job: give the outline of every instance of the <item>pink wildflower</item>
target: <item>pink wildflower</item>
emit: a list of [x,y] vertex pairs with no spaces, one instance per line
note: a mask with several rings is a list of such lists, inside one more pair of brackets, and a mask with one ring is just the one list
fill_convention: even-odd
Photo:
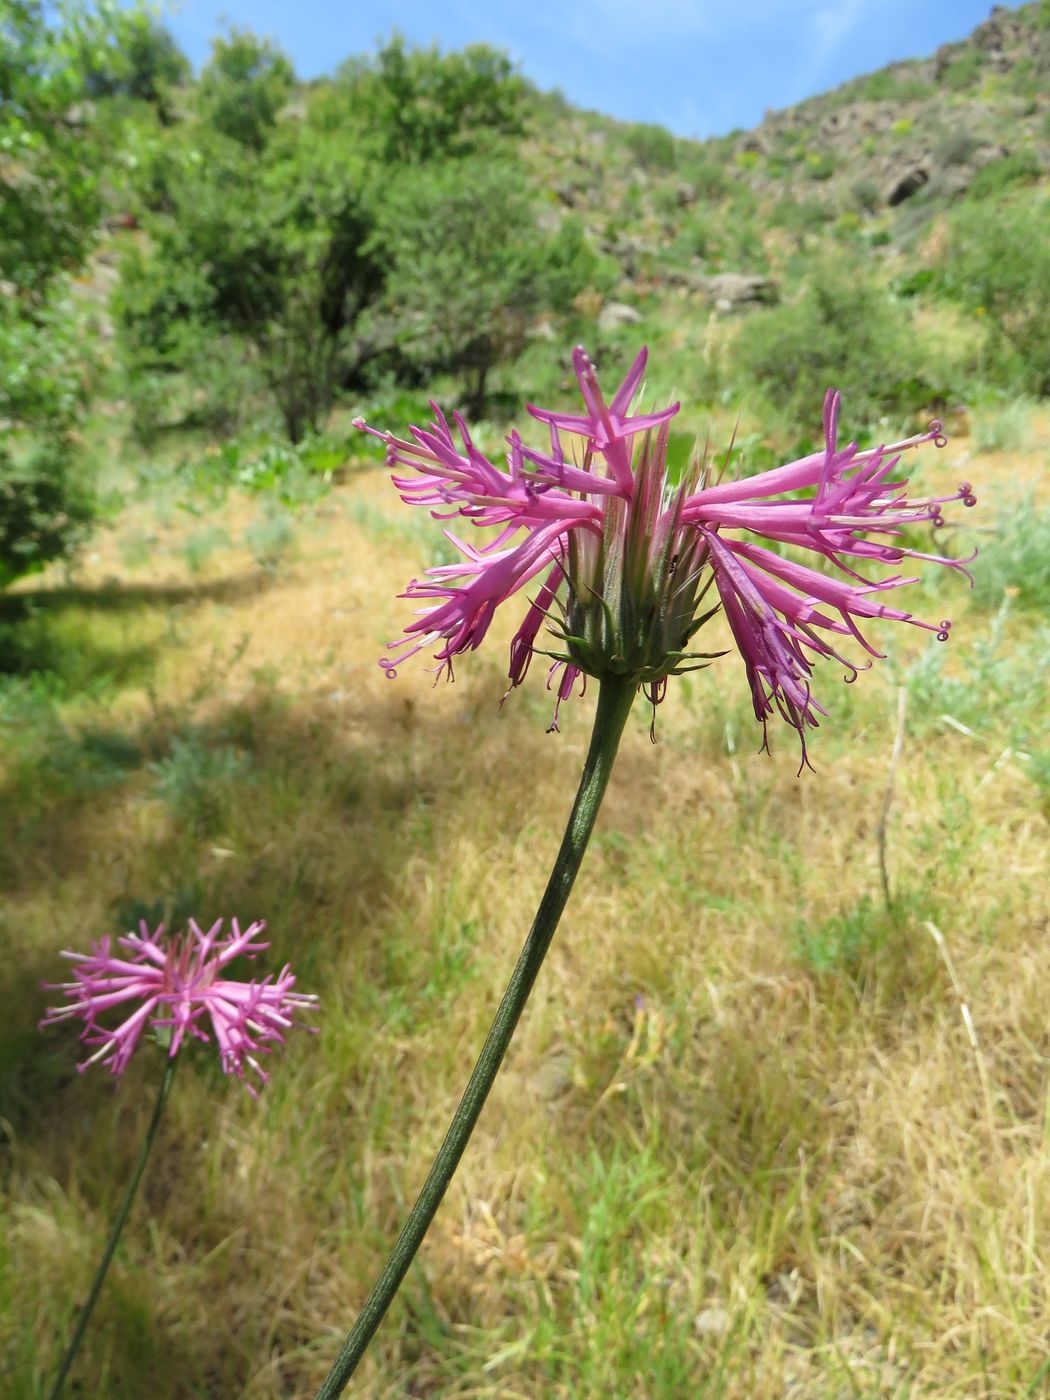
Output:
[[[721,607],[743,658],[756,716],[764,727],[775,708],[798,733],[806,763],[805,732],[823,712],[809,688],[813,657],[834,658],[855,678],[858,666],[839,653],[843,638],[852,638],[871,656],[881,656],[860,631],[859,620],[886,618],[926,628],[945,641],[951,622],[925,622],[883,601],[891,591],[917,580],[900,573],[870,581],[857,568],[922,559],[966,571],[960,562],[916,551],[902,543],[904,529],[925,523],[939,527],[946,502],[976,503],[968,482],[948,496],[908,498],[905,479],[893,479],[902,453],[925,443],[945,444],[940,422],[902,442],[865,451],[838,445],[839,395],[829,390],[824,403],[824,450],[755,477],[709,484],[706,461],[696,457],[676,487],[667,472],[668,424],[680,405],[632,417],[629,411],[642,380],[647,354],[643,348],[608,405],[588,356],[579,347],[572,357],[586,412],[566,414],[527,408],[549,431],[549,448],[527,448],[516,431],[509,436],[505,472],[478,450],[459,414],[454,416],[459,442],[438,408],[430,429],[411,428],[411,441],[355,423],[385,441],[395,484],[407,503],[429,506],[436,519],[460,516],[498,533],[475,546],[445,532],[464,558],[411,582],[405,596],[425,603],[381,665],[392,678],[401,662],[432,647],[438,673],[450,672],[454,657],[481,644],[498,606],[536,579],[540,586],[511,645],[509,676],[513,687],[524,679],[544,620],[564,649],[548,653],[559,704],[585,676],[634,677],[655,706],[663,697],[669,676],[710,663],[714,654],[689,651],[693,635]],[[758,539],[816,555],[816,567],[781,556]],[[566,456],[562,435],[583,440],[582,457]]]
[[[170,1028],[170,1056],[174,1058],[187,1035],[206,1042],[211,1038],[199,1023],[207,1015],[224,1070],[244,1080],[246,1063],[265,1086],[268,1077],[255,1057],[282,1043],[298,1012],[317,1005],[318,997],[293,991],[296,980],[289,967],[255,982],[222,977],[223,968],[240,956],[253,958],[270,945],[257,939],[266,924],[258,920],[242,932],[235,918],[230,933],[220,938],[221,918],[205,934],[192,919],[185,934],[165,939],[163,924],[152,935],[143,920],[139,934],[128,933],[117,940],[121,952],[114,950],[109,935],[97,941],[91,953],[62,952],[74,965],[74,982],[44,985],[67,995],[67,1004],[49,1009],[42,1026],[77,1018],[84,1022],[81,1040],[98,1048],[78,1069],[96,1062],[107,1063],[115,1076],[124,1072],[146,1026]],[[101,1025],[98,1018],[119,1007],[131,1013],[112,1029]]]

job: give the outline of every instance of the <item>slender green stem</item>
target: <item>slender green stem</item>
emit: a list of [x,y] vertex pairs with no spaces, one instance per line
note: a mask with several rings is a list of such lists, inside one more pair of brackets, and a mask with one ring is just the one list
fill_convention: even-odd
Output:
[[582,861],[609,778],[623,730],[637,688],[636,683],[609,678],[600,683],[595,719],[583,773],[561,846],[534,921],[467,1086],[417,1200],[383,1270],[347,1338],[336,1361],[317,1394],[316,1400],[332,1400],[341,1395],[405,1276],[441,1202],[481,1112],[555,932]]
[[59,1400],[89,1322],[136,1194],[163,1112],[173,1080],[177,1056],[166,1056],[164,1070],[153,1112],[130,1180],[113,1224],[87,1299],[80,1312],[74,1332],[63,1357],[58,1375],[49,1394],[49,1400]]

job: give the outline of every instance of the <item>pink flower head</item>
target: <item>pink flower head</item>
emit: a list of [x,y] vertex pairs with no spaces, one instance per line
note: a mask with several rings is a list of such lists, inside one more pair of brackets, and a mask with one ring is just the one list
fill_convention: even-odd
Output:
[[[648,355],[643,348],[608,404],[587,354],[578,347],[572,357],[586,412],[567,414],[527,407],[548,430],[549,446],[527,448],[516,431],[507,438],[506,471],[479,452],[459,414],[453,417],[459,441],[436,405],[430,429],[410,428],[411,441],[355,423],[385,441],[395,484],[408,504],[426,505],[439,520],[457,516],[495,531],[476,545],[445,532],[464,557],[411,582],[404,596],[424,603],[381,664],[391,678],[410,655],[433,649],[438,674],[451,671],[454,657],[481,644],[498,606],[536,579],[537,588],[511,646],[509,675],[513,687],[523,680],[545,621],[563,649],[552,651],[548,687],[556,683],[559,705],[587,675],[633,677],[655,706],[664,696],[668,676],[708,664],[716,655],[688,649],[697,630],[721,608],[743,659],[757,717],[764,727],[775,709],[799,733],[806,763],[805,731],[823,711],[809,688],[814,658],[834,658],[855,678],[858,667],[838,650],[850,638],[871,656],[881,656],[860,631],[860,622],[882,617],[927,628],[945,641],[951,622],[926,623],[884,601],[890,592],[916,580],[898,573],[870,581],[859,568],[922,559],[966,571],[960,562],[918,552],[904,543],[904,530],[925,523],[939,526],[946,502],[976,503],[968,482],[946,497],[908,498],[906,479],[894,479],[901,454],[924,443],[945,444],[940,422],[902,442],[865,451],[838,445],[839,395],[829,390],[824,405],[824,449],[752,478],[709,484],[706,458],[696,457],[676,486],[667,468],[668,424],[680,406],[631,416]],[[817,558],[808,565],[779,552],[785,546]],[[562,437],[576,441],[578,451],[567,455]]]
[[[138,934],[129,933],[116,940],[121,951],[115,951],[109,934],[96,942],[91,953],[62,952],[75,964],[73,982],[44,985],[66,994],[67,1004],[49,1009],[41,1025],[51,1025],[71,1018],[83,1020],[82,1041],[98,1048],[78,1069],[101,1061],[118,1077],[125,1070],[146,1026],[170,1029],[169,1055],[175,1057],[187,1035],[202,1041],[212,1039],[200,1023],[208,1019],[224,1072],[244,1079],[246,1063],[265,1086],[268,1077],[255,1057],[282,1043],[298,1012],[316,1006],[318,997],[293,991],[296,979],[287,965],[277,974],[252,982],[222,977],[223,968],[239,957],[253,958],[270,945],[256,938],[266,927],[258,920],[242,932],[235,918],[228,934],[220,937],[221,918],[205,934],[192,918],[184,935],[165,938],[163,924],[151,935],[144,920]],[[116,1008],[130,1013],[112,1029],[100,1024],[98,1019]]]

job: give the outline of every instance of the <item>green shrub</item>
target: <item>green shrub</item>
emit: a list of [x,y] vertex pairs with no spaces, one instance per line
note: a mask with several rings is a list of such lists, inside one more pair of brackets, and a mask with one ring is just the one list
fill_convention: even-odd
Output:
[[21,575],[37,570],[51,560],[65,556],[78,544],[93,513],[90,495],[76,479],[69,451],[57,440],[38,441],[25,450],[12,452],[0,447],[0,589]]
[[260,40],[248,32],[234,29],[227,38],[218,37],[213,41],[211,57],[201,72],[198,96],[199,108],[209,125],[229,138],[259,152],[268,141],[280,109],[288,99],[294,82],[294,74],[289,60],[266,40]]
[[942,74],[941,81],[953,91],[960,91],[975,86],[980,77],[984,63],[984,56],[977,48],[965,51],[951,62]]
[[992,356],[986,369],[993,379],[1015,392],[1026,390],[1040,396],[1050,393],[1050,241],[1046,237],[1050,198],[1032,191],[1018,196],[1012,201],[968,202],[956,211],[950,225],[950,252],[942,271],[942,287],[969,309],[982,316],[990,327]]
[[70,553],[82,537],[92,513],[92,496],[75,465],[73,430],[85,396],[84,365],[78,362],[77,330],[65,308],[51,301],[42,305],[25,304],[8,297],[0,307],[0,422],[5,426],[5,440],[0,449],[0,589],[18,577]]
[[1038,508],[1030,494],[1000,511],[990,536],[981,542],[980,553],[973,569],[976,599],[990,606],[1000,606],[1006,596],[1015,599],[1016,605],[1044,613],[1050,612],[1050,510]]
[[884,69],[860,80],[861,86],[860,95],[863,99],[871,101],[923,101],[934,95],[935,89],[932,84],[914,75],[899,73]]
[[1034,151],[1027,147],[981,167],[975,174],[968,191],[970,198],[977,200],[996,195],[1013,186],[1037,183],[1043,173],[1042,164]]
[[795,424],[799,433],[806,436],[818,427],[825,390],[831,384],[842,391],[845,420],[854,430],[889,413],[900,417],[920,406],[929,392],[921,377],[921,362],[906,312],[890,295],[846,262],[816,275],[795,303],[756,313],[746,321],[732,351],[736,366],[761,389],[776,411]]
[[1029,439],[1031,427],[1031,404],[1023,398],[1009,402],[987,403],[976,409],[972,431],[972,441],[979,452],[1011,451],[1021,449]]
[[717,202],[723,198],[731,186],[732,180],[722,163],[707,156],[695,156],[678,160],[678,171],[682,179],[694,188],[699,199],[706,202]]
[[851,202],[857,208],[867,213],[875,213],[881,206],[883,201],[881,191],[874,181],[867,179],[862,179],[853,183],[851,190]]
[[781,228],[795,236],[802,245],[807,234],[816,232],[824,227],[834,216],[833,211],[820,200],[815,198],[796,199],[784,194],[773,206],[767,219],[771,226]]
[[629,127],[625,135],[625,142],[630,153],[637,164],[647,169],[666,171],[673,169],[676,163],[676,150],[674,138],[666,128],[654,124],[638,123]]
[[804,966],[817,975],[837,974],[852,977],[860,975],[876,956],[898,933],[898,926],[893,916],[881,902],[877,903],[864,894],[855,905],[817,925],[799,919],[794,928],[795,956]]
[[218,742],[211,736],[190,729],[184,736],[174,738],[168,755],[148,765],[154,777],[154,792],[169,806],[177,820],[201,831],[212,832],[219,830],[233,802],[236,789],[249,779],[250,759],[245,752],[226,743]]
[[966,164],[983,143],[982,138],[974,133],[964,129],[947,132],[937,143],[934,149],[934,158],[937,164],[947,167]]
[[[1008,635],[1012,599],[1000,596],[1000,605],[983,633],[968,626],[965,643],[962,636],[944,645],[931,644],[898,673],[900,683],[908,685],[908,730],[919,738],[960,728],[981,736],[996,735],[1016,748],[1027,749],[1040,743],[1045,730],[1042,707],[1033,704],[1033,677],[1043,675],[1050,630],[1043,625],[1019,642],[1016,634]],[[978,589],[985,587],[980,580],[986,562],[983,554],[975,561],[974,574]],[[962,656],[952,656],[959,642],[965,649]]]
[[0,8],[0,151],[4,165],[0,203],[0,278],[33,297],[42,297],[52,277],[81,263],[95,239],[101,208],[100,175],[103,153],[98,124],[86,104],[85,55],[102,31],[72,4],[67,11],[32,0],[20,0]]
[[806,159],[806,166],[809,177],[818,181],[828,180],[835,172],[838,166],[838,160],[832,151],[808,152]]

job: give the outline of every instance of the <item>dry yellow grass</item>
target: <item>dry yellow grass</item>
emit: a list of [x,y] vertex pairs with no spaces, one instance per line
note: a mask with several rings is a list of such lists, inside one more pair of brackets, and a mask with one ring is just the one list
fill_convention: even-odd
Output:
[[[880,911],[875,833],[905,662],[936,643],[883,634],[897,661],[842,692],[833,669],[820,682],[834,709],[813,749],[817,773],[799,778],[789,732],[764,759],[734,657],[671,691],[652,747],[641,707],[632,721],[593,847],[505,1069],[421,1258],[352,1392],[377,1397],[815,1397],[1020,1397],[1050,1394],[1050,1120],[1045,806],[1002,723],[971,735],[916,712],[896,777],[889,855],[898,915]],[[562,736],[544,734],[550,708],[537,672],[500,712],[504,632],[437,690],[418,667],[386,681],[374,656],[406,618],[396,593],[422,565],[389,486],[377,471],[340,486],[300,529],[298,557],[267,575],[234,549],[218,552],[195,580],[177,562],[178,527],[156,528],[148,504],[133,505],[78,579],[65,626],[116,653],[150,649],[138,673],[57,707],[69,736],[103,728],[129,736],[147,760],[110,785],[7,806],[4,878],[7,1241],[0,1249],[1,1340],[18,1397],[36,1395],[91,1271],[148,1112],[156,1064],[138,1064],[118,1095],[102,1076],[73,1077],[71,1039],[32,1030],[59,947],[82,946],[137,900],[269,920],[274,953],[323,996],[320,1037],[295,1041],[259,1106],[202,1064],[180,1071],[160,1144],[81,1362],[85,1396],[310,1397],[383,1259],[465,1080],[556,849],[586,741],[590,702],[566,707]],[[157,787],[175,740],[192,733],[208,790]],[[120,531],[152,531],[155,558],[131,579],[119,563]],[[959,676],[988,617],[964,604],[951,642]],[[18,736],[1,752],[0,801],[18,793]],[[1035,472],[1034,456],[970,465],[964,474]],[[955,481],[961,463],[947,458],[927,474]],[[835,929],[843,918],[861,932],[847,949]],[[95,591],[117,581],[105,610]],[[1010,621],[1019,646],[1032,628]]]

